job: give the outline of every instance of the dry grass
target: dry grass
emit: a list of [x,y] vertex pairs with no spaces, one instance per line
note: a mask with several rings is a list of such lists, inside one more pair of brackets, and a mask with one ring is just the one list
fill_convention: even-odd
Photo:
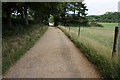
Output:
[[24,33],[20,34],[5,38],[2,39],[2,60],[3,58],[2,69],[3,73],[13,64],[24,54],[27,50],[31,48],[34,44],[44,33],[47,29],[47,27],[43,27],[39,25],[33,25],[35,26],[29,27],[31,28],[30,30],[26,30]]
[[[78,28],[76,27],[71,27],[71,31],[69,33],[69,28],[64,29],[66,28],[61,26],[59,27],[68,37],[69,38],[70,38],[77,47],[85,54],[88,59],[89,60],[94,64],[96,65],[98,69],[101,74],[101,77],[107,78],[111,78],[116,79],[114,78],[119,78],[119,72],[120,74],[119,70],[120,68],[118,64],[118,58],[117,54],[114,60],[112,57],[112,44],[110,43],[113,43],[114,27],[112,30],[111,28],[109,29],[105,27],[106,28],[96,28],[94,27],[90,28],[92,27],[86,28],[81,28],[81,34],[79,38],[78,38],[77,34],[78,32]],[[99,41],[102,40],[104,41]]]

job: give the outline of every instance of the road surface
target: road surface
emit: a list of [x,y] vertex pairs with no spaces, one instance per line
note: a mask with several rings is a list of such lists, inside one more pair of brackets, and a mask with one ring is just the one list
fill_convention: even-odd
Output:
[[57,28],[53,27],[49,27],[47,32],[41,37],[39,41],[37,41],[35,45],[28,51],[27,51],[25,55],[22,56],[20,60],[17,61],[15,65],[11,66],[11,67],[3,76],[3,78],[99,78],[100,76],[94,65],[90,63],[87,59],[74,45],[64,34],[62,31]]

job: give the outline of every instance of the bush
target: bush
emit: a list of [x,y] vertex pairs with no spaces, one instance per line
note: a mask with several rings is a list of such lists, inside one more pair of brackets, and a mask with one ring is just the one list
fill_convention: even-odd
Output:
[[90,26],[97,27],[105,27],[103,25],[96,23],[98,22],[92,21],[90,24]]

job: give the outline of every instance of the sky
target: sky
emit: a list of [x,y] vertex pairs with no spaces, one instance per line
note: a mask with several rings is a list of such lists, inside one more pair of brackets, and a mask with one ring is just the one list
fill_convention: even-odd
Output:
[[86,3],[86,5],[89,10],[87,11],[88,15],[101,15],[106,13],[107,12],[117,12],[118,10],[118,3],[120,0],[84,0],[84,3]]

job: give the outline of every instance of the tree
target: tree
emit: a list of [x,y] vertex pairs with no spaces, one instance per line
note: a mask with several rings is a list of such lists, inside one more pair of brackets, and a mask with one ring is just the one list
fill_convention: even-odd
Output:
[[93,20],[91,19],[96,19],[96,21],[105,22],[119,22],[120,20],[119,15],[120,17],[120,12],[108,12],[102,15],[97,16],[95,15],[87,16],[90,22],[91,21]]
[[[53,2],[55,3],[51,2],[44,2],[40,3],[36,2],[31,3],[29,2],[24,2],[20,3],[16,2],[12,3],[6,2],[4,3],[3,4],[3,13],[5,14],[4,17],[8,19],[7,20],[9,28],[13,27],[10,25],[12,24],[11,19],[15,19],[13,20],[15,21],[21,17],[21,20],[26,24],[30,24],[30,20],[33,20],[34,23],[39,23],[48,24],[50,16],[51,14],[54,18],[53,17],[55,25],[56,26],[57,26],[59,22],[63,24],[64,24],[64,26],[67,24],[73,24],[73,25],[81,23],[81,20],[86,21],[84,20],[85,18],[86,13],[85,15],[86,6],[81,2],[82,3],[74,2],[75,3],[67,2]],[[75,14],[70,14],[69,11],[73,11],[74,13]],[[78,15],[77,13],[78,11]],[[20,23],[20,20],[19,21]]]
[[14,10],[15,6],[16,8],[16,3],[8,3],[6,2],[2,4],[2,9],[4,14],[6,15],[7,19],[7,23],[9,28],[11,28],[12,27],[11,22],[11,14]]
[[[84,6],[86,5],[82,3],[84,2],[73,2],[75,3],[70,3],[70,7],[71,5],[70,10],[71,11],[73,11],[74,12],[73,17],[74,20],[71,21],[75,23],[73,24],[77,24],[79,26],[78,35],[79,37],[80,33],[80,26],[84,26],[87,25],[87,21],[88,23],[86,16],[88,14],[84,13],[88,10],[86,6]],[[76,15],[77,12],[77,17]]]

